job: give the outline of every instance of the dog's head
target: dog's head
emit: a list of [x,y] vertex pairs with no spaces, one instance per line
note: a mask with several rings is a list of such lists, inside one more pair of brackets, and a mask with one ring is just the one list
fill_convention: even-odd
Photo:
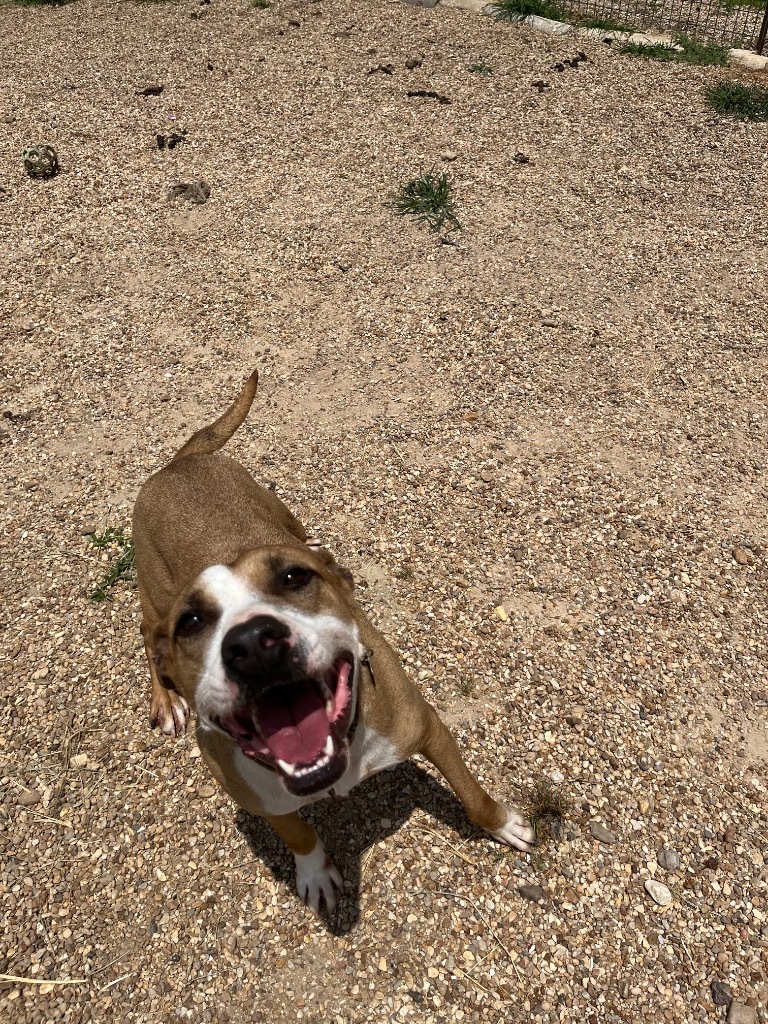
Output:
[[201,726],[224,732],[233,738],[245,755],[275,768],[287,790],[296,795],[308,795],[331,787],[345,771],[349,755],[350,727],[355,717],[362,650],[353,611],[351,577],[322,549],[270,546],[246,553],[231,565],[215,565],[205,570],[178,599],[166,621],[155,632],[154,649],[160,675],[179,690],[198,711]]

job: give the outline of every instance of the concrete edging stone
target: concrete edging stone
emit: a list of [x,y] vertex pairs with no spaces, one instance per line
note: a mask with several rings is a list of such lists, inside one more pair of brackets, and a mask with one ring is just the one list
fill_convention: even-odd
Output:
[[[679,49],[683,48],[675,44],[671,35],[667,33],[623,33],[590,28],[582,28],[566,23],[532,15],[524,18],[520,17],[518,21],[533,29],[552,35],[563,35],[575,33],[597,39],[618,39],[641,44],[656,44],[660,43]],[[492,9],[486,0],[406,0],[406,2],[415,2],[427,7],[433,7],[439,2],[441,6],[466,10],[470,12],[492,16]],[[753,70],[768,70],[768,56],[762,56],[750,50],[733,48],[728,51],[730,61]]]

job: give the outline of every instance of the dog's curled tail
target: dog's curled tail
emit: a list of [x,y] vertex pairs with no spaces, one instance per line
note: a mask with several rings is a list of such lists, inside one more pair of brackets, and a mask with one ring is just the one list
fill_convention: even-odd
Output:
[[213,423],[196,432],[173,457],[172,462],[192,454],[211,454],[222,448],[233,435],[247,416],[255,396],[258,382],[258,371],[254,370],[235,400],[226,412]]

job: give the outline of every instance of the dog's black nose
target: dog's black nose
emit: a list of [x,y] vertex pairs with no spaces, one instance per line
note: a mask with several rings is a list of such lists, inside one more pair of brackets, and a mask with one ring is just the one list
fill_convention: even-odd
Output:
[[288,640],[290,633],[289,627],[272,616],[264,615],[257,615],[245,622],[232,627],[226,634],[222,642],[222,658],[225,665],[235,678],[248,679],[274,669],[284,662],[290,646]]

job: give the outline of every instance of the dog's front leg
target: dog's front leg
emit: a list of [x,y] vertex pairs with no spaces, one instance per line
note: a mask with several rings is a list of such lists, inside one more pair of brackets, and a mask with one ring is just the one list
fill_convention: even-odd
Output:
[[236,762],[237,748],[232,740],[220,732],[198,726],[197,737],[200,750],[213,776],[240,808],[269,822],[294,855],[296,866],[296,887],[301,900],[316,913],[320,912],[323,902],[330,913],[335,909],[337,894],[343,886],[341,875],[330,860],[315,830],[294,812],[281,815],[268,815],[256,792],[246,781]]
[[149,668],[151,683],[150,728],[159,727],[162,733],[171,736],[181,736],[186,732],[190,713],[187,701],[174,689],[164,685],[159,673],[155,658],[155,654],[148,636],[148,632],[142,623],[142,632],[144,636],[145,651]]
[[497,801],[484,790],[467,766],[452,735],[431,706],[427,705],[427,721],[423,739],[419,750],[443,775],[461,801],[470,820],[487,831],[495,838],[506,844],[527,852],[531,849],[535,837],[533,830],[517,808],[507,806]]
[[297,891],[302,901],[316,913],[320,912],[323,901],[329,913],[335,909],[337,894],[343,887],[343,882],[340,874],[329,858],[315,830],[294,813],[285,815],[265,817],[282,838],[294,855],[296,866],[296,883]]

